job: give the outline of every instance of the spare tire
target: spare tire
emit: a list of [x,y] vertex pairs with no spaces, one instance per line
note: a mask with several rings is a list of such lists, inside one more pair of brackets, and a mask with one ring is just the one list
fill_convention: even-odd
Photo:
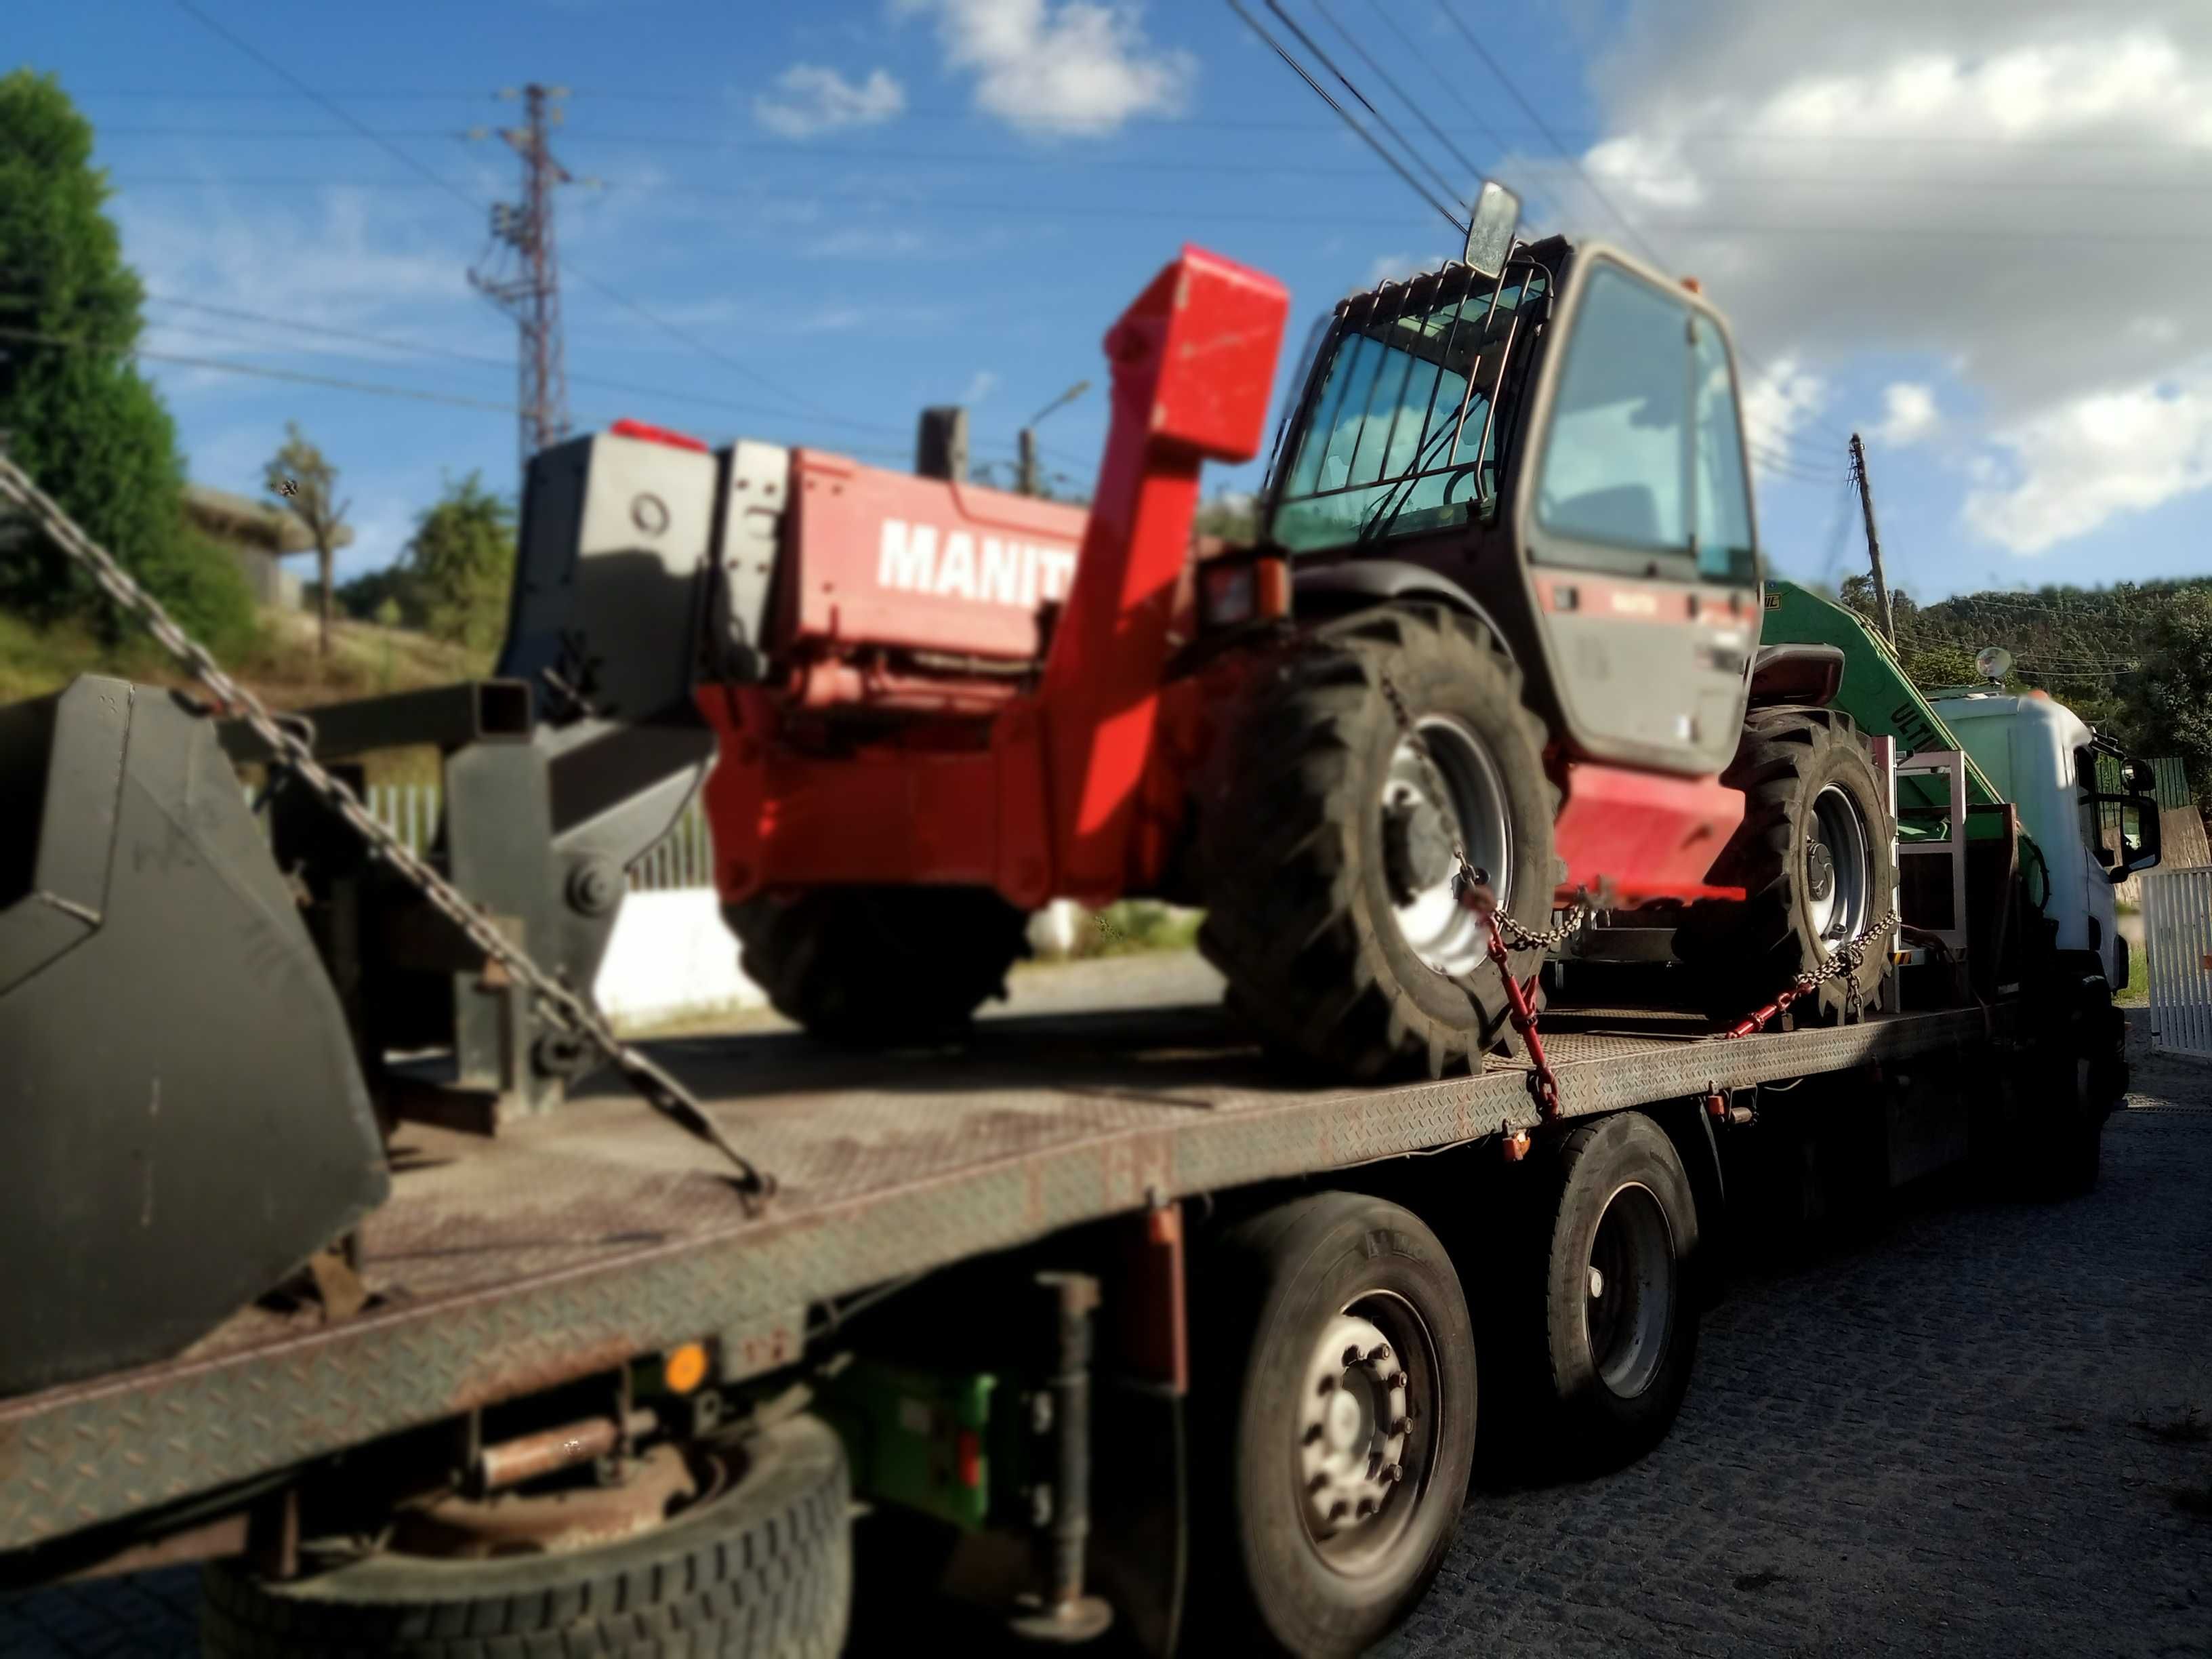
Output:
[[278,1583],[259,1577],[238,1561],[217,1562],[204,1571],[202,1641],[211,1659],[264,1659],[343,1654],[391,1659],[496,1659],[504,1655],[617,1656],[635,1659],[712,1652],[734,1659],[834,1659],[843,1645],[851,1600],[852,1565],[847,1466],[840,1441],[819,1419],[800,1416],[714,1443],[733,1474],[726,1485],[660,1524],[615,1542],[563,1553],[477,1559],[433,1559],[386,1552],[357,1559],[328,1571]]
[[[1718,1020],[1735,1020],[1771,1001],[1802,973],[1818,969],[1895,905],[1895,875],[1889,850],[1895,836],[1884,789],[1856,722],[1838,709],[1784,707],[1755,709],[1747,716],[1736,756],[1721,780],[1746,795],[1744,819],[1711,868],[1710,884],[1745,889],[1742,901],[1701,900],[1690,906],[1674,935],[1674,955],[1691,968],[1708,1014]],[[1855,975],[1838,975],[1793,1005],[1790,1013],[1800,1023],[1832,1026],[1856,1019],[1878,1002],[1882,977],[1893,970],[1886,951],[1874,951]]]

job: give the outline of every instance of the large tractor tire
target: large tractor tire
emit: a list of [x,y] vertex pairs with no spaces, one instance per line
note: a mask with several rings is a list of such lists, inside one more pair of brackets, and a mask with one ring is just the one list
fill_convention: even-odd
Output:
[[[1744,888],[1743,901],[1701,900],[1690,906],[1674,936],[1674,955],[1691,969],[1709,1014],[1717,1020],[1735,1020],[1771,1001],[1801,973],[1818,969],[1895,904],[1894,872],[1887,851],[1893,836],[1883,788],[1855,721],[1838,709],[1778,707],[1753,710],[1723,782],[1746,794],[1745,817],[1712,868],[1711,884]],[[1886,953],[1875,952],[1854,975],[1838,975],[1793,1005],[1790,1015],[1798,1024],[1833,1025],[1856,1021],[1877,1003],[1882,978],[1893,970]]]
[[1006,996],[1005,975],[1015,962],[1029,954],[1025,914],[987,889],[929,886],[814,888],[793,896],[764,895],[725,908],[726,921],[741,942],[740,967],[779,1011],[823,1041],[855,1047],[887,1046],[957,1037],[986,999]]
[[726,1479],[668,1521],[616,1541],[556,1553],[443,1559],[387,1551],[287,1582],[264,1580],[238,1562],[219,1562],[204,1571],[202,1638],[210,1659],[275,1659],[339,1655],[380,1659],[487,1659],[545,1654],[568,1659],[646,1659],[713,1654],[729,1659],[835,1659],[844,1645],[853,1587],[847,1462],[836,1433],[817,1419],[801,1415],[725,1443]]
[[1465,1499],[1477,1431],[1477,1352],[1465,1292],[1448,1253],[1428,1226],[1404,1207],[1362,1194],[1331,1191],[1291,1200],[1210,1238],[1194,1263],[1192,1467],[1193,1623],[1182,1650],[1346,1659],[1364,1652],[1412,1611],[1440,1568]]
[[[1556,878],[1553,832],[1558,796],[1542,769],[1543,728],[1522,702],[1519,670],[1477,627],[1441,610],[1388,608],[1328,623],[1255,673],[1231,726],[1226,750],[1201,793],[1200,853],[1208,913],[1200,947],[1229,981],[1231,1002],[1276,1052],[1362,1081],[1425,1066],[1431,1077],[1512,1042],[1504,988],[1479,920],[1455,900],[1451,850],[1455,827],[1517,921],[1533,931],[1548,925]],[[1387,678],[1430,750],[1446,799],[1440,800],[1382,690]],[[1540,952],[1516,952],[1513,968],[1524,981],[1537,970]]]

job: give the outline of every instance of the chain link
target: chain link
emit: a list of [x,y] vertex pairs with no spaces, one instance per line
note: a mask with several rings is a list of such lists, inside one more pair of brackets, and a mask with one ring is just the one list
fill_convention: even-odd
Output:
[[587,999],[544,970],[493,927],[488,916],[373,816],[348,787],[318,763],[307,743],[272,714],[254,693],[237,682],[12,461],[0,456],[0,493],[24,510],[69,557],[92,574],[100,586],[124,611],[137,621],[213,695],[224,711],[240,716],[272,754],[364,839],[374,856],[390,866],[489,958],[497,961],[526,989],[538,1010],[558,1029],[590,1044],[657,1111],[723,1154],[739,1171],[735,1183],[750,1210],[774,1191],[775,1182],[735,1148],[688,1091],[655,1062],[619,1038],[606,1018]]

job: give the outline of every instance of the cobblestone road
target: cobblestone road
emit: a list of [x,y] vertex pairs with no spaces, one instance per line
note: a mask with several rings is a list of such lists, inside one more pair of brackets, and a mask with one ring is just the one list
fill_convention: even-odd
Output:
[[1437,1588],[1386,1651],[1397,1659],[1444,1654],[1552,1655],[2212,1655],[2212,1067],[2138,1062],[2132,1106],[2108,1126],[2102,1182],[2089,1198],[2048,1207],[1952,1200],[1906,1205],[1874,1237],[1785,1267],[1748,1270],[1707,1322],[1692,1392],[1669,1440],[1638,1466],[1597,1481],[1475,1497]]
[[[1788,1264],[1752,1265],[1708,1324],[1690,1401],[1668,1443],[1634,1468],[1595,1481],[1477,1495],[1435,1591],[1386,1651],[1396,1659],[1422,1656],[1782,1655],[2212,1655],[2212,1443],[2199,1425],[2212,1422],[2212,1067],[2139,1062],[2132,1104],[2108,1128],[2103,1184],[2091,1198],[2047,1208],[1950,1200],[1909,1204],[1876,1234]],[[0,1655],[9,1659],[82,1659],[192,1654],[196,1586],[191,1571],[169,1571],[0,1601]]]

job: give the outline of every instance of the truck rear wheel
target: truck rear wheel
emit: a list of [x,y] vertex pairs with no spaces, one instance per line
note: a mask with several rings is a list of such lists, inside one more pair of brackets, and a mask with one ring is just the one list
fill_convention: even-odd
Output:
[[[1737,753],[1722,781],[1746,794],[1745,817],[1711,870],[1712,884],[1744,888],[1743,901],[1701,900],[1691,905],[1675,933],[1674,953],[1691,968],[1711,1017],[1732,1021],[1769,1002],[1801,973],[1819,969],[1895,905],[1887,796],[1854,720],[1838,709],[1803,708],[1756,708],[1747,716]],[[1875,953],[1850,981],[1839,975],[1792,1006],[1791,1015],[1805,1023],[1832,1026],[1856,1019],[1877,1002],[1882,977],[1892,970],[1886,954]]]
[[1638,1456],[1665,1437],[1688,1389],[1698,1341],[1698,1310],[1686,1271],[1698,1243],[1698,1216],[1689,1181],[1668,1134],[1647,1116],[1631,1111],[1581,1127],[1567,1135],[1560,1152],[1561,1192],[1551,1232],[1545,1291],[1545,1321],[1553,1393],[1571,1428],[1565,1440],[1591,1462],[1611,1465]]
[[711,1653],[735,1659],[834,1659],[844,1643],[852,1593],[847,1464],[836,1436],[817,1419],[800,1416],[709,1448],[722,1482],[665,1522],[615,1542],[557,1553],[459,1560],[381,1552],[315,1575],[283,1582],[265,1581],[235,1562],[206,1569],[201,1637],[210,1659],[284,1659],[284,1656],[383,1656],[393,1659],[501,1659],[501,1656],[623,1656],[628,1659]]
[[1363,1653],[1413,1609],[1439,1568],[1463,1504],[1475,1441],[1476,1358],[1467,1303],[1457,1275],[1437,1237],[1411,1212],[1370,1195],[1331,1192],[1291,1201],[1237,1225],[1216,1240],[1196,1282],[1200,1346],[1193,1445],[1196,1547],[1209,1553],[1191,1574],[1199,1622],[1214,1626],[1194,1650],[1278,1653],[1332,1659]]
[[[1484,929],[1452,893],[1454,830],[1519,921],[1534,931],[1548,925],[1555,880],[1553,829],[1558,799],[1542,768],[1543,730],[1520,700],[1521,678],[1510,658],[1459,618],[1433,608],[1389,608],[1328,623],[1255,675],[1202,803],[1200,835],[1208,914],[1199,943],[1231,985],[1234,1002],[1273,1048],[1363,1080],[1425,1064],[1431,1076],[1510,1041],[1503,978],[1486,957]],[[1398,693],[1434,764],[1425,769],[1382,690],[1386,678]],[[1514,966],[1523,979],[1535,971],[1539,953],[1517,952]]]
[[741,943],[740,967],[780,1012],[824,1041],[861,1048],[957,1036],[985,1000],[1006,994],[1005,975],[1028,951],[1025,914],[986,889],[928,886],[848,886],[811,889],[793,896],[763,895],[725,908],[725,919]]
[[2013,1078],[2020,1108],[2017,1131],[2011,1138],[2021,1164],[2021,1184],[2031,1197],[2056,1200],[2083,1196],[2094,1188],[2101,1174],[2101,1136],[2107,1115],[2124,1101],[2128,1085],[2124,1016],[2113,1006],[2101,960],[2092,951],[2060,952],[2028,1000],[2029,1028],[2039,1038],[2019,1059]]

